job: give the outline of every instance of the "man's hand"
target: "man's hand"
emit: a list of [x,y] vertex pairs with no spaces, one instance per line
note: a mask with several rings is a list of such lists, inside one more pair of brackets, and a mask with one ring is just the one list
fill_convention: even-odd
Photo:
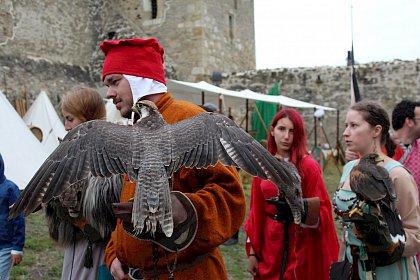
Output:
[[256,256],[251,255],[253,256],[249,256],[248,261],[248,267],[247,271],[254,277],[256,277],[258,273],[258,261],[256,257]]
[[174,194],[171,194],[172,210],[173,216],[174,228],[186,220],[188,215],[186,210],[183,205]]
[[23,255],[19,254],[11,254],[12,262],[12,263],[14,266],[20,264],[20,263],[22,260],[23,259]]
[[119,280],[127,280],[129,279],[128,274],[125,273],[122,267],[121,262],[117,259],[119,258],[115,258],[112,263],[110,268],[110,272],[114,279]]

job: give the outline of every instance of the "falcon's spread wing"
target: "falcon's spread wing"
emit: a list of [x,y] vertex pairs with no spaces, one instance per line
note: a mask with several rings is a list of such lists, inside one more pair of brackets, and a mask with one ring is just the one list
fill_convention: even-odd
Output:
[[[142,115],[139,121],[133,126],[122,126],[101,121],[92,121],[81,124],[70,132],[59,146],[41,166],[11,210],[11,218],[23,211],[26,216],[43,204],[59,199],[62,205],[71,210],[69,204],[78,192],[85,199],[84,206],[90,208],[100,196],[101,188],[87,188],[88,182],[104,182],[116,175],[127,173],[131,180],[137,180],[132,219],[136,231],[141,232],[144,227],[153,234],[160,227],[168,237],[172,234],[173,225],[167,178],[182,166],[202,168],[215,164],[219,161],[226,165],[238,166],[252,175],[271,180],[278,187],[280,195],[284,195],[290,206],[296,223],[300,223],[303,210],[302,195],[299,176],[293,165],[275,158],[253,138],[228,118],[220,114],[204,113],[172,125],[166,123],[154,104],[149,101],[138,101],[133,109]],[[112,191],[103,191],[103,194],[112,194],[98,202],[104,208],[112,202],[110,196],[114,197],[120,186]],[[84,209],[84,216],[95,220],[100,213],[88,215],[92,209]],[[114,184],[107,182],[108,189]]]
[[274,157],[252,137],[228,118],[220,114],[207,112],[197,115],[185,120],[166,127],[167,133],[162,133],[162,135],[168,135],[172,141],[172,152],[168,155],[163,154],[164,160],[163,161],[167,167],[168,174],[172,174],[182,166],[190,167],[203,168],[210,166],[214,166],[218,161],[225,165],[239,167],[253,176],[257,176],[265,180],[269,180],[276,184],[279,189],[280,194],[285,196],[289,203],[292,209],[296,223],[300,223],[300,217],[302,210],[302,195],[300,183],[300,178],[296,169],[292,164],[284,161],[279,161]]
[[10,212],[12,218],[22,211],[26,216],[41,206],[53,200],[69,210],[71,217],[72,213],[80,211],[82,198],[87,198],[85,207],[92,209],[83,209],[96,217],[100,209],[105,210],[101,200],[97,199],[97,203],[94,202],[95,198],[101,197],[105,202],[108,198],[109,202],[119,202],[119,192],[122,184],[118,174],[128,173],[135,178],[135,167],[132,163],[130,147],[140,141],[136,131],[133,127],[126,127],[98,120],[84,123],[71,130],[57,148],[45,161],[31,180],[14,205]]

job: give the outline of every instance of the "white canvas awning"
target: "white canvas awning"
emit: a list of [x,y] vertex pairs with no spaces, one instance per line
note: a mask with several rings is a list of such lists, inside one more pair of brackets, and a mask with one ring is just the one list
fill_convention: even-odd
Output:
[[298,100],[281,95],[276,96],[263,94],[246,89],[238,92],[221,88],[203,81],[196,83],[173,80],[168,80],[167,82],[169,91],[176,97],[179,99],[185,99],[197,104],[202,104],[202,96],[200,95],[202,92],[211,94],[205,96],[205,102],[210,102],[218,105],[218,100],[220,95],[224,96],[226,102],[226,97],[244,99],[274,103],[289,107],[302,108],[310,108],[321,109],[329,111],[335,111],[336,109],[329,107],[314,104]]
[[48,153],[43,145],[38,140],[30,130],[22,119],[1,91],[0,94],[0,110],[2,118],[0,122],[0,153],[2,154],[5,165],[5,174],[7,178],[15,183],[20,189],[24,189],[38,169],[47,157]]
[[42,134],[40,139],[42,144],[50,154],[59,144],[59,138],[63,139],[67,132],[66,131],[63,124],[46,93],[43,91],[41,91],[37,98],[26,113],[23,118],[24,121],[31,130],[37,128],[41,130]]

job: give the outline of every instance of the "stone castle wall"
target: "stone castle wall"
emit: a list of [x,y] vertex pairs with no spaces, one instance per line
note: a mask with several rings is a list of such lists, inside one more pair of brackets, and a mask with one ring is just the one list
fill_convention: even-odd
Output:
[[[260,93],[267,93],[276,82],[280,83],[279,93],[288,97],[316,104],[339,109],[339,136],[343,132],[345,115],[350,103],[350,67],[314,67],[312,68],[283,68],[241,72],[229,74],[224,74],[221,87],[238,90],[247,88]],[[388,62],[375,62],[366,64],[356,65],[357,74],[360,92],[363,99],[375,100],[381,103],[387,110],[390,116],[394,105],[403,99],[419,100],[420,94],[420,59],[413,61],[406,61],[396,60]],[[336,112],[327,112],[322,122],[328,138],[333,147],[336,139],[337,123]],[[313,130],[313,109],[298,109],[305,118],[308,131]],[[325,142],[325,138],[318,124],[318,143]],[[311,139],[313,143],[314,134]]]
[[[255,69],[255,56],[253,24],[253,0],[238,0],[224,1],[202,0],[195,1],[189,0],[134,0],[118,1],[114,0],[58,1],[0,0],[0,89],[8,94],[9,99],[20,98],[26,90],[31,100],[42,90],[46,91],[53,100],[59,100],[60,96],[76,85],[84,85],[96,87],[102,86],[100,77],[103,55],[98,46],[104,39],[117,39],[139,37],[156,37],[165,49],[165,70],[168,78],[194,81],[210,75],[215,70],[224,72],[237,71],[245,69]],[[234,37],[229,39],[229,29]],[[233,19],[230,29],[229,16]]]
[[[42,89],[46,91],[57,108],[61,96],[76,85],[102,87],[100,75],[103,56],[98,46],[103,40],[139,37],[156,37],[165,49],[165,69],[167,77],[187,81],[205,80],[210,82],[213,71],[224,72],[220,86],[234,90],[247,88],[266,94],[275,82],[280,82],[280,92],[288,97],[340,109],[340,126],[343,126],[345,110],[349,104],[350,70],[345,67],[285,68],[255,71],[255,44],[253,22],[253,0],[231,0],[227,1],[201,0],[149,0],[137,1],[133,0],[119,1],[114,0],[58,1],[0,0],[0,88],[14,105],[15,98],[23,98],[25,91],[32,101]],[[420,91],[420,61],[376,62],[357,66],[361,93],[364,98],[379,100],[389,110],[402,98],[417,98]],[[330,139],[335,139],[336,113],[327,113],[323,122]],[[312,110],[300,110],[307,120],[308,128],[312,123]],[[154,18],[152,3],[156,3],[157,7]],[[323,142],[321,135],[319,141]]]

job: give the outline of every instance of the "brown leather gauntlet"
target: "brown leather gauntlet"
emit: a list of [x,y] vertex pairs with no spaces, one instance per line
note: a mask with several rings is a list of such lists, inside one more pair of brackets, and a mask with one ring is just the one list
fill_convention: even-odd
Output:
[[309,226],[314,225],[318,222],[319,218],[320,208],[320,201],[319,197],[313,197],[311,198],[306,198],[307,203],[306,216],[305,220],[301,222]]

